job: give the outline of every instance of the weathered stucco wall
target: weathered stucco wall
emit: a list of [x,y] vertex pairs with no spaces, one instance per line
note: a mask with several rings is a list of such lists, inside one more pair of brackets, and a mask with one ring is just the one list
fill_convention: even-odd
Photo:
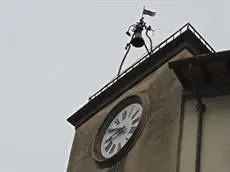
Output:
[[[77,129],[72,148],[67,172],[95,172],[106,171],[109,169],[101,169],[96,166],[92,156],[92,148],[95,136],[99,127],[109,112],[118,102],[131,95],[138,93],[142,93],[148,96],[150,103],[150,112],[148,121],[140,137],[130,152],[129,152],[124,161],[124,172],[133,172],[148,171],[171,172],[176,171],[177,151],[179,129],[179,125],[182,87],[173,72],[169,69],[167,63],[135,86],[129,90],[112,103],[103,109]],[[187,50],[183,50],[172,59],[174,60],[192,56]]]
[[[203,98],[203,102],[206,106],[206,111],[203,117],[203,132],[202,136],[201,159],[201,172],[230,172],[230,165],[229,161],[230,155],[230,139],[229,135],[230,127],[230,96],[218,96],[220,97]],[[195,108],[196,102],[195,100],[189,100],[185,102],[184,124],[183,131],[182,143],[181,156],[181,168],[180,172],[194,172],[195,168],[196,139],[197,117]]]
[[153,82],[149,85],[148,92],[149,97],[150,101],[150,113],[148,121],[144,130],[140,138],[133,149],[129,152],[125,165],[125,171],[131,172],[150,171],[157,171],[172,172],[176,170],[177,150],[177,146],[179,130],[179,118],[181,103],[181,96],[182,88],[171,71],[169,70],[167,66],[163,66],[157,73],[155,77]]
[[230,170],[230,165],[229,161],[230,157],[230,138],[229,134],[230,130],[230,96],[220,96],[222,97],[218,97],[207,99],[205,99],[204,102],[207,106],[207,110],[205,114],[204,115],[204,124],[202,149],[201,160],[201,172],[229,172]]
[[197,119],[198,121],[196,109],[195,107],[197,102],[196,100],[186,100],[184,104],[183,124],[183,131],[181,143],[180,163],[180,172],[194,172],[195,170],[196,149],[197,129],[197,123],[198,125]]

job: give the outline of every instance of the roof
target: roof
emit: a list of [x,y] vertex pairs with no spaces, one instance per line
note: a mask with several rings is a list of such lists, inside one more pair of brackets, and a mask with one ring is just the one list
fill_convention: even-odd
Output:
[[76,127],[78,127],[89,119],[93,116],[103,108],[112,102],[120,96],[129,89],[142,80],[150,74],[156,70],[162,65],[173,57],[181,51],[185,49],[189,50],[194,55],[198,54],[202,54],[206,53],[215,52],[213,48],[209,45],[197,31],[188,23],[181,28],[153,49],[150,54],[143,57],[124,71],[120,76],[115,78],[107,84],[101,89],[89,98],[89,102],[68,118],[67,121]]
[[[188,95],[192,95],[194,91],[194,85],[199,91],[202,96],[213,96],[230,93],[230,49],[229,51],[225,51],[214,53],[209,53],[192,57],[191,58],[183,59],[172,62],[169,63],[169,67],[174,70],[174,71],[184,88],[184,92]],[[192,71],[190,70],[192,65]],[[194,81],[192,81],[195,80],[195,84]]]

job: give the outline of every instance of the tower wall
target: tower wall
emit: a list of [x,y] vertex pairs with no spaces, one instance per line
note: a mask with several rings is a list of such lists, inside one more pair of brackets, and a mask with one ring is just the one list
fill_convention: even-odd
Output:
[[[150,105],[150,112],[148,121],[139,139],[122,161],[120,171],[130,172],[151,171],[175,172],[177,167],[178,149],[178,140],[180,124],[180,116],[182,92],[182,87],[173,72],[168,67],[167,63],[166,63],[156,71],[141,81],[117,99],[99,112],[89,120],[79,127],[76,131],[73,143],[67,171],[70,172],[82,172],[80,171],[89,172],[96,171],[100,172],[104,171],[108,171],[108,169],[101,169],[96,165],[92,156],[92,147],[98,129],[107,115],[115,105],[125,98],[131,95],[140,94],[148,98]],[[172,60],[175,60],[193,56],[189,51],[185,49],[176,55]]]

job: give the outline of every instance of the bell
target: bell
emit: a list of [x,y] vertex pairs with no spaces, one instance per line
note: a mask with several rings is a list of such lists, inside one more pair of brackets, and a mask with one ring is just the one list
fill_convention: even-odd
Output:
[[136,32],[136,34],[135,32],[131,41],[131,43],[133,46],[138,48],[143,46],[144,44],[144,38],[143,40],[141,32]]

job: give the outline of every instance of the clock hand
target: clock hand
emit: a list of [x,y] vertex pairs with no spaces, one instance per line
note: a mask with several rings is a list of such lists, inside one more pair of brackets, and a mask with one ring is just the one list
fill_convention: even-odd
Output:
[[111,133],[118,130],[122,129],[122,127],[118,127],[120,128],[110,128],[108,129],[108,133]]
[[105,143],[107,143],[112,140],[114,135],[116,135],[119,131],[119,128],[118,131],[117,129],[115,133],[113,133],[113,135],[111,135],[107,140],[106,138]]
[[118,128],[116,132],[114,134],[113,132],[113,136],[112,134],[106,141],[105,139],[105,143],[109,142],[111,140],[115,137],[119,135],[124,132],[126,127],[125,128],[125,124],[123,127]]
[[119,133],[121,129],[120,128],[114,133],[112,133],[114,134],[109,137],[112,137]]
[[114,135],[111,135],[107,140],[106,138],[105,143],[107,143],[113,139],[116,134],[117,136],[124,132],[126,127],[125,128],[125,124],[123,127],[117,128],[116,127],[116,132],[112,134]]
[[119,131],[115,137],[121,134],[125,131],[126,127],[124,125],[122,128],[121,127]]

